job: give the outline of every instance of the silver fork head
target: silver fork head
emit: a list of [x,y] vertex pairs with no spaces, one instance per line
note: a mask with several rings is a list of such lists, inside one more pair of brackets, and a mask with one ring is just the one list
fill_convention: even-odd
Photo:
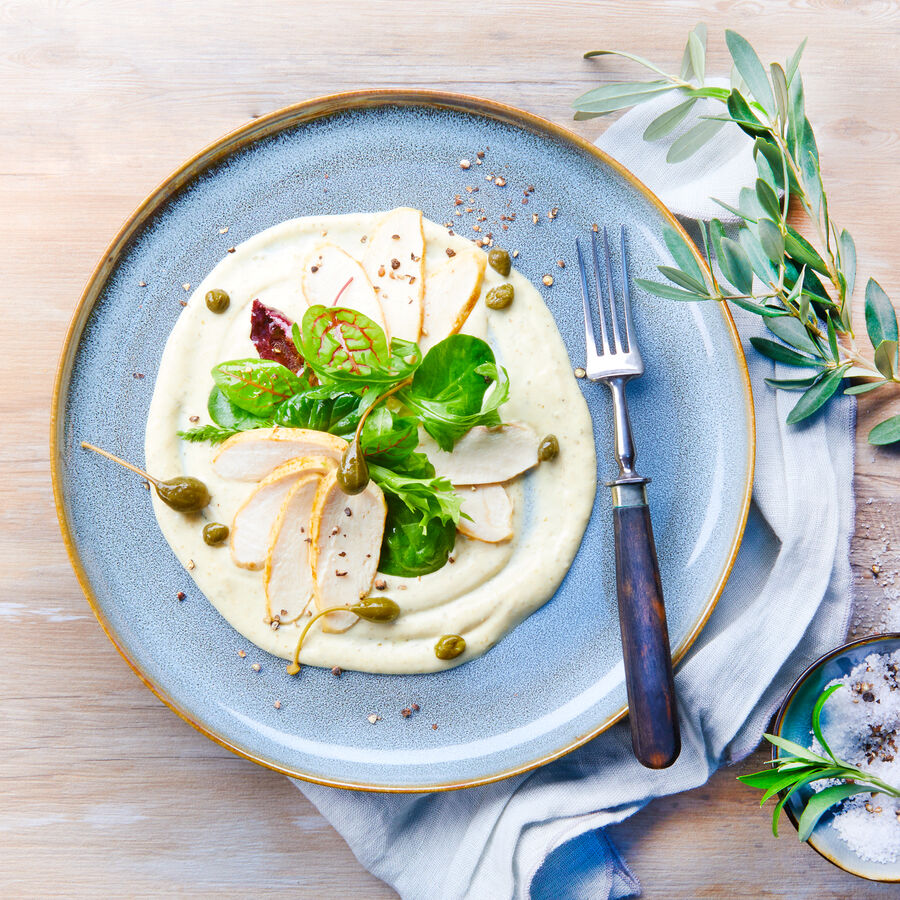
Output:
[[[625,327],[624,342],[621,333],[613,283],[612,266],[607,229],[603,228],[603,265],[601,266],[597,231],[591,231],[591,241],[601,342],[599,351],[595,338],[587,271],[580,241],[576,237],[576,251],[580,275],[584,311],[586,342],[586,374],[588,379],[595,381],[616,378],[626,379],[643,375],[644,367],[637,344],[632,317],[627,259],[625,227],[621,228],[621,308]],[[601,269],[606,286],[606,309],[601,282]]]

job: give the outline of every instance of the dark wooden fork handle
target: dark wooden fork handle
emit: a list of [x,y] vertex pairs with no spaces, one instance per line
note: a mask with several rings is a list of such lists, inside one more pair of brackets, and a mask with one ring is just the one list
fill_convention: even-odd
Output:
[[668,767],[677,759],[681,747],[671,658],[661,584],[649,508],[646,502],[639,505],[613,506],[618,601],[633,748],[637,759],[646,767],[657,769]]

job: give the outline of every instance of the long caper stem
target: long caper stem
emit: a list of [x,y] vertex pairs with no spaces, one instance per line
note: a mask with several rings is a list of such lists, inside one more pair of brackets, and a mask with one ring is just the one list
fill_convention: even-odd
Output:
[[115,462],[141,476],[151,483],[158,487],[160,483],[143,470],[112,454],[100,448],[83,441],[81,441],[81,447],[97,453]]
[[320,611],[313,616],[308,620],[299,637],[293,656],[292,661],[286,668],[287,673],[291,675],[296,675],[300,672],[299,656],[304,640],[312,625],[320,618],[330,613],[340,611],[346,611],[347,607],[331,607]]
[[393,394],[412,383],[412,376],[397,383],[388,390],[376,398],[365,411],[362,415],[356,429],[354,436],[355,441],[359,439],[366,420],[371,412],[384,400]]

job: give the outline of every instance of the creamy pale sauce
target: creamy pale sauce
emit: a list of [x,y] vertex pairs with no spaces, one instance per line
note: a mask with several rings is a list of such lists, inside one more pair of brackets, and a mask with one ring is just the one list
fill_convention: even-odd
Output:
[[[447,669],[480,655],[551,597],[574,559],[593,504],[596,485],[594,441],[590,416],[573,376],[569,359],[552,317],[535,288],[514,270],[507,280],[488,266],[479,300],[463,331],[486,338],[511,379],[510,401],[500,408],[503,420],[528,422],[540,436],[551,432],[559,438],[560,454],[507,485],[514,507],[514,538],[493,545],[458,535],[451,562],[437,572],[418,578],[383,576],[388,588],[373,593],[391,597],[401,606],[402,616],[391,625],[360,621],[344,634],[324,633],[314,624],[299,658],[305,664],[382,673],[415,673]],[[263,573],[239,568],[232,561],[227,544],[211,547],[202,540],[202,525],[212,521],[229,524],[256,484],[224,480],[212,470],[213,446],[182,441],[175,432],[194,427],[191,416],[210,422],[205,406],[212,383],[210,369],[225,360],[258,356],[249,337],[251,303],[256,297],[299,322],[307,306],[301,291],[300,266],[323,235],[359,259],[379,217],[370,213],[289,220],[252,237],[223,259],[197,287],[171,333],[163,354],[148,419],[145,447],[147,471],[159,478],[190,474],[207,483],[213,499],[201,515],[187,516],[171,510],[153,495],[154,511],[167,541],[204,594],[232,626],[260,648],[285,659],[291,658],[303,621],[274,629],[263,621],[266,614]],[[471,243],[426,220],[426,273],[447,259],[446,247],[470,251]],[[488,290],[508,280],[515,286],[515,302],[503,311],[487,310],[483,302]],[[452,661],[439,660],[433,651],[437,639],[446,633],[463,635],[467,651]],[[205,294],[214,287],[226,291],[232,300],[226,314],[213,314],[205,306]]]

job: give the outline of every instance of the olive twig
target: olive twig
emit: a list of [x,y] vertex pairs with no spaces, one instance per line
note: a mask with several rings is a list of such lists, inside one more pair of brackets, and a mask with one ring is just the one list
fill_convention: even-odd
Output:
[[363,619],[374,622],[392,622],[399,617],[401,611],[397,603],[386,597],[365,598],[351,607],[331,607],[321,610],[308,620],[301,633],[296,646],[291,663],[286,668],[288,675],[297,675],[300,671],[299,655],[304,641],[312,625],[319,619],[326,615],[336,612],[351,612]]

